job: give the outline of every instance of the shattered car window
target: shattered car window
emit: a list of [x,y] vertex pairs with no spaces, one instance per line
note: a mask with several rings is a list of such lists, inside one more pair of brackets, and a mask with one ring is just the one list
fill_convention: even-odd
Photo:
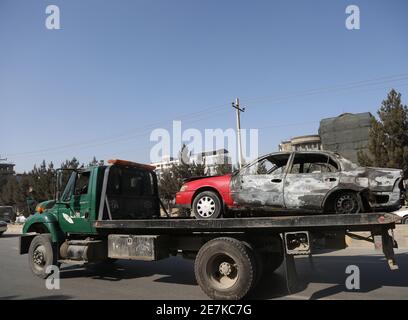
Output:
[[354,170],[358,168],[358,165],[343,157],[340,157],[342,156],[336,154],[337,159],[341,162],[342,168],[345,171],[350,171]]
[[290,155],[276,155],[260,159],[249,165],[243,169],[243,174],[248,175],[256,175],[267,174],[276,175],[280,174],[284,172]]
[[336,172],[339,171],[339,167],[337,163],[327,155],[314,153],[309,154],[297,153],[295,156],[292,167],[290,173],[295,174],[304,174]]

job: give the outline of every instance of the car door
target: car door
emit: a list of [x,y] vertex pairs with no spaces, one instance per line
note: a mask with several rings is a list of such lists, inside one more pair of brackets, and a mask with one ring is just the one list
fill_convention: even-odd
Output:
[[73,172],[68,182],[60,201],[58,203],[58,209],[62,230],[67,233],[91,233],[92,229],[90,218],[92,209],[93,210],[91,198],[92,192],[92,185],[90,184],[91,178],[91,171],[82,171],[80,172]]
[[339,166],[337,162],[328,155],[324,153],[315,153],[295,152],[292,163],[285,178],[284,189],[284,203],[286,208],[296,210],[300,209],[316,211],[321,211],[323,202],[327,194],[339,184]]
[[263,209],[266,210],[282,208],[284,204],[283,191],[283,186],[285,171],[290,155],[289,153],[265,156],[259,159],[241,170],[238,174],[234,175],[231,188],[231,194],[235,205],[246,207]]

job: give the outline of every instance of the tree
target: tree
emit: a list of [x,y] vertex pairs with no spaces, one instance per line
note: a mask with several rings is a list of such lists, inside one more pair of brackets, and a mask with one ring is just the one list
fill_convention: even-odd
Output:
[[364,166],[373,166],[395,168],[404,170],[404,177],[408,178],[408,106],[401,104],[401,94],[392,89],[389,93],[386,100],[383,101],[377,113],[379,119],[373,119],[369,137],[368,152],[358,152],[358,159],[359,163]]
[[[37,203],[54,198],[55,194],[55,170],[52,162],[48,163],[48,164],[43,160],[39,166],[35,165],[32,170],[26,173],[4,177],[0,175],[0,205],[9,205],[14,207],[26,215],[33,213],[34,208]],[[67,160],[61,164],[61,168],[66,169],[76,169],[83,167],[75,157],[70,160]],[[70,171],[64,171],[63,173],[62,186],[64,186],[70,175]],[[94,158],[90,164],[96,165],[104,163],[102,161],[98,161]]]
[[179,164],[173,164],[170,168],[163,171],[160,177],[159,182],[160,197],[167,205],[169,211],[171,211],[171,203],[174,201],[176,193],[179,191],[184,182],[184,180],[192,177],[203,176],[205,175],[205,164],[195,162],[190,160],[191,155],[187,148],[184,144],[179,154]]
[[227,163],[219,163],[221,164],[217,164],[215,168],[216,174],[217,175],[223,175],[228,174],[232,172],[232,165]]

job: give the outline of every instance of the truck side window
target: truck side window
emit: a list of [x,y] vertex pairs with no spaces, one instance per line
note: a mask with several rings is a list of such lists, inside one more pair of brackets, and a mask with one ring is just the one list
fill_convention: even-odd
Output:
[[75,195],[84,195],[88,193],[88,189],[90,177],[90,172],[88,171],[86,172],[82,172],[78,173],[78,175],[75,188]]

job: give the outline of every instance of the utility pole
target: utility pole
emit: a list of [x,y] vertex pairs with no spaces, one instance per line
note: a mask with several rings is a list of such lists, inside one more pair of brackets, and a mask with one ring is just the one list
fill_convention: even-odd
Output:
[[241,112],[245,112],[245,108],[240,108],[239,99],[240,98],[236,98],[235,102],[232,102],[232,107],[236,109],[236,116],[237,134],[238,154],[238,160],[239,168],[241,168],[243,163],[242,145],[241,142],[241,133],[240,114]]

